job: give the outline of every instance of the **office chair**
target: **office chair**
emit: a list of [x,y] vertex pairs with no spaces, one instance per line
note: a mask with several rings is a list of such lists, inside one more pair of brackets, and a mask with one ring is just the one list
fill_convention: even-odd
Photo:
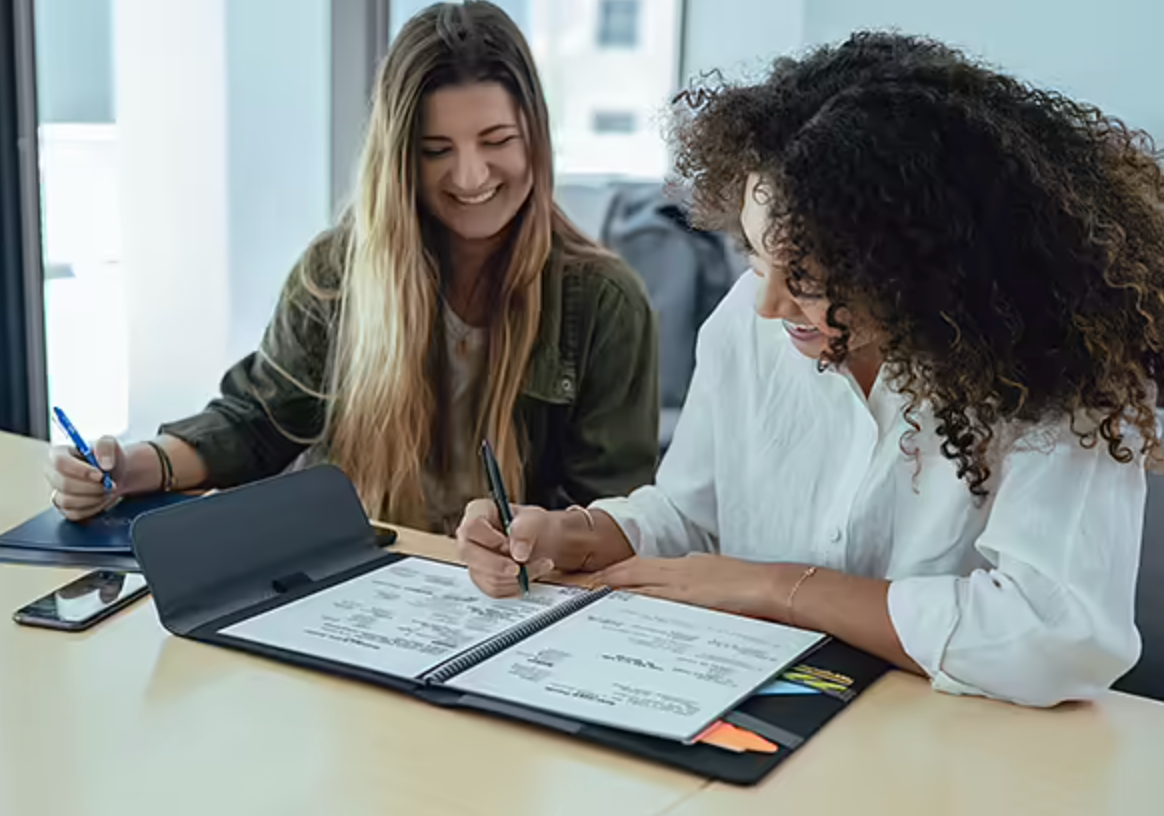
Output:
[[1143,643],[1141,658],[1134,668],[1112,685],[1115,690],[1164,701],[1164,475],[1149,472],[1147,497],[1136,598],[1136,619]]

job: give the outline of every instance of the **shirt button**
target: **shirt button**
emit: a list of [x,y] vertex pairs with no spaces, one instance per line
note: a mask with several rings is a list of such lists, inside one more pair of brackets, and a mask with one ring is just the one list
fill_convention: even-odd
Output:
[[572,380],[568,378],[564,378],[561,382],[561,386],[562,390],[566,393],[571,393],[573,386]]
[[841,528],[835,527],[830,533],[829,539],[833,544],[838,543],[842,540],[843,534]]

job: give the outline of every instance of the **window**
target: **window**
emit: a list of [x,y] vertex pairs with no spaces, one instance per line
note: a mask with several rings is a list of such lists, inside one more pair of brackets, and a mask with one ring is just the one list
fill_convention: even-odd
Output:
[[[330,210],[331,49],[318,32],[327,21],[325,4],[303,3],[281,10],[273,38],[268,4],[86,0],[35,0],[35,48],[47,385],[51,404],[60,405],[87,438],[107,434],[129,438],[152,436],[160,423],[199,411],[214,394],[227,366],[255,348],[290,269],[311,238],[328,225]],[[272,132],[279,134],[278,149],[271,149]]]
[[633,112],[596,111],[593,116],[593,132],[600,134],[630,134],[635,132],[635,117]]
[[598,34],[598,42],[600,46],[608,48],[634,48],[638,42],[639,0],[601,0]]
[[[534,54],[550,113],[556,176],[566,186],[578,181],[585,186],[597,178],[659,179],[667,171],[668,155],[659,117],[678,84],[680,0],[494,0],[522,29]],[[431,0],[390,0],[391,33],[394,37],[408,19],[430,4]],[[618,148],[612,151],[611,138],[618,138]]]

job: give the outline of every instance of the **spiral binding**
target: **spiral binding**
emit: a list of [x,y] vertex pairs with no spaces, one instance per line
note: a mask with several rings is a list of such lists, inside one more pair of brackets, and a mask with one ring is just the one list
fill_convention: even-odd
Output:
[[610,587],[603,587],[571,599],[558,606],[541,613],[520,625],[506,631],[437,666],[420,679],[427,684],[440,684],[517,644],[528,637],[569,616],[611,593]]

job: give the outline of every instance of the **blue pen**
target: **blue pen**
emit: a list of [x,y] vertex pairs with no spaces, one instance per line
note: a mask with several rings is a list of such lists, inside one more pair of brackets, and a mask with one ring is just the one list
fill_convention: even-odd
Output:
[[69,419],[59,407],[53,407],[53,413],[61,429],[67,434],[82,457],[95,468],[102,472],[104,486],[107,491],[113,489],[113,484],[110,476],[100,466],[91,448],[85,440],[77,431]]

